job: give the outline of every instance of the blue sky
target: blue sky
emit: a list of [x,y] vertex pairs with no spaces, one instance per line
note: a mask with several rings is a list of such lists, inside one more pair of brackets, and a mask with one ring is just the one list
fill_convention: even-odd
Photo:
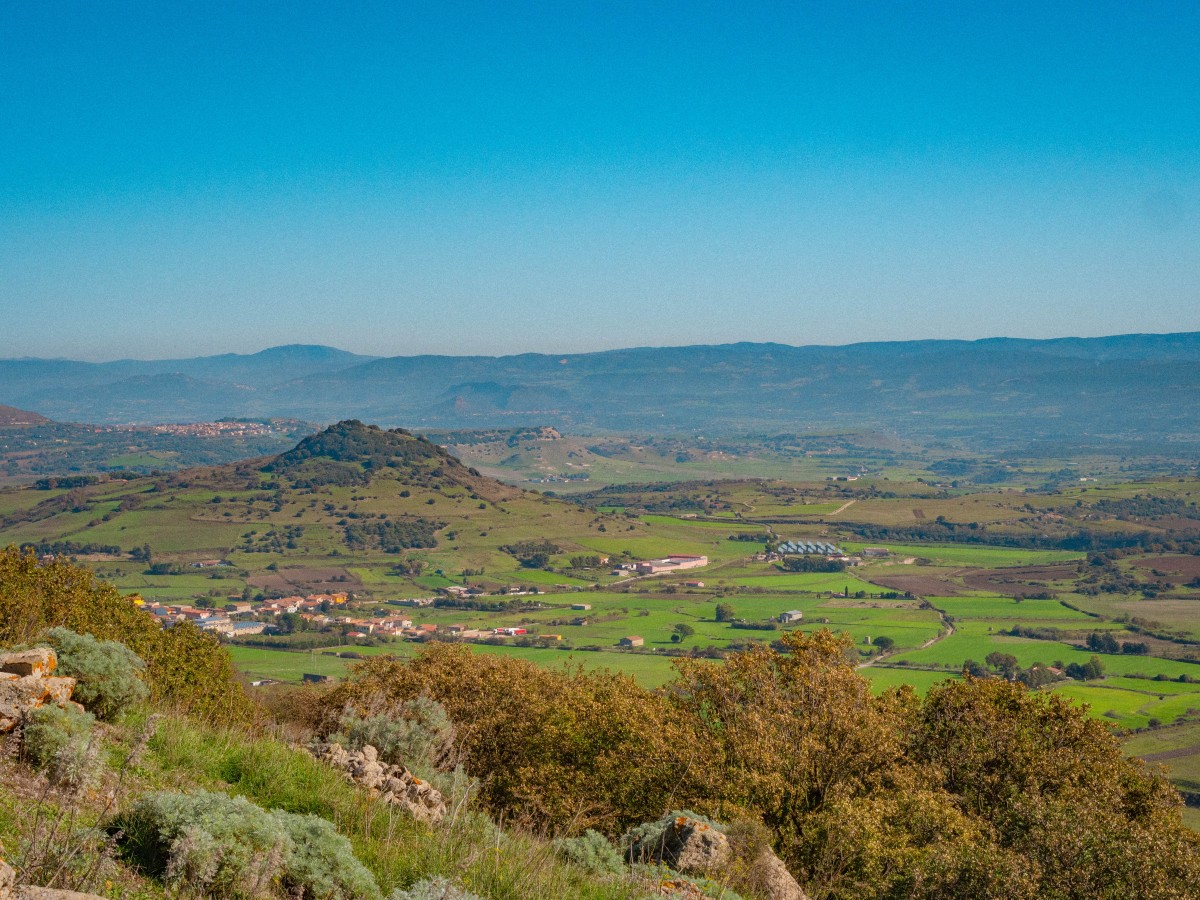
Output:
[[288,342],[326,343],[370,354],[564,352],[634,345],[770,340],[799,344],[940,337],[1047,336],[1200,330],[1200,6],[1194,3],[742,3],[408,4],[0,2],[0,356],[164,357],[256,349]]

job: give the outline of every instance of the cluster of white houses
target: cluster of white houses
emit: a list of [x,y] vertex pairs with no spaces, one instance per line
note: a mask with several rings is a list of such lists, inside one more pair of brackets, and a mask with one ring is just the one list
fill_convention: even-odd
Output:
[[613,575],[631,574],[648,575],[667,574],[705,566],[708,564],[708,557],[703,555],[694,555],[672,554],[664,558],[647,560],[620,564],[613,569]]
[[[365,638],[373,635],[412,640],[424,640],[446,635],[465,640],[488,640],[510,638],[563,639],[559,634],[530,633],[523,627],[474,628],[461,625],[416,624],[408,617],[378,610],[368,619],[328,614],[349,601],[348,593],[339,592],[286,597],[256,603],[237,601],[224,603],[218,608],[198,608],[186,605],[166,605],[135,601],[167,627],[186,620],[199,628],[234,638],[280,630],[270,619],[285,614],[296,614],[315,627],[335,625],[344,629],[346,638]],[[703,555],[672,554],[662,558],[623,563],[613,568],[613,574],[639,576],[669,574],[707,566],[709,559]],[[780,545],[781,552],[842,554],[834,545],[815,541],[794,541]],[[444,594],[461,599],[482,595],[484,590],[471,586],[450,586],[440,590]],[[436,597],[392,599],[388,604],[420,609],[434,606]],[[803,620],[800,610],[790,610],[777,616],[780,624],[793,624]],[[631,649],[645,646],[642,636],[632,635],[621,639],[617,646]],[[862,557],[886,556],[889,552],[882,548],[865,548]],[[591,608],[590,603],[572,603],[572,610],[587,613]],[[703,581],[686,581],[685,586],[703,587]],[[587,624],[585,617],[575,620],[571,624]],[[508,593],[526,593],[509,588]]]

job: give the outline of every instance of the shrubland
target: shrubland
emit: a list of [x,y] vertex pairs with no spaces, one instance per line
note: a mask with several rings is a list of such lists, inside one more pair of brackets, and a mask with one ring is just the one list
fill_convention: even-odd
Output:
[[[908,687],[875,694],[853,667],[851,643],[827,631],[787,633],[773,647],[755,645],[721,663],[680,659],[674,679],[656,691],[608,671],[549,670],[515,658],[473,654],[462,645],[432,644],[411,662],[378,655],[356,665],[348,679],[332,688],[294,689],[256,706],[233,677],[224,649],[187,625],[163,631],[128,599],[76,567],[8,551],[0,557],[0,645],[52,643],[77,674],[92,712],[53,708],[29,717],[18,740],[26,760],[0,764],[0,839],[25,881],[139,897],[478,898],[494,900],[690,896],[765,898],[753,861],[771,847],[814,900],[929,898],[1188,898],[1200,880],[1200,839],[1181,825],[1179,796],[1157,772],[1124,757],[1108,728],[1066,700],[997,678],[943,682],[922,699]],[[433,781],[448,799],[446,819],[430,825],[372,797],[304,749],[310,739],[373,747]],[[649,865],[639,854],[679,811],[722,830],[733,848],[733,860],[690,880]],[[83,758],[93,783],[87,785],[54,765]]]
[[[701,660],[679,661],[677,680],[653,692],[620,675],[551,672],[518,660],[473,655],[461,646],[434,645],[410,663],[379,656],[356,666],[354,676],[321,698],[315,723],[354,707],[428,696],[443,704],[457,725],[462,764],[481,784],[481,800],[496,817],[533,817],[554,831],[577,833],[591,827],[613,839],[668,809],[686,806],[724,822],[753,821],[765,826],[775,849],[814,898],[958,897],[1187,897],[1200,876],[1200,842],[1181,825],[1178,793],[1140,761],[1126,759],[1107,728],[1064,699],[999,679],[969,679],[935,686],[923,701],[908,687],[874,695],[848,662],[850,643],[827,632],[784,636],[781,651],[757,646],[718,665]],[[572,854],[592,856],[585,843],[571,845]]]

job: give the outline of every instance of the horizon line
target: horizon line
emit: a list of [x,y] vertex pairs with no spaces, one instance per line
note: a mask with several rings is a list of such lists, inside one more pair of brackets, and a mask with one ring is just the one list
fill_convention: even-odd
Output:
[[525,356],[576,357],[625,352],[746,346],[783,347],[791,349],[822,348],[843,348],[889,344],[974,344],[998,341],[1033,343],[1047,343],[1067,341],[1096,341],[1140,337],[1179,337],[1200,336],[1200,331],[1173,331],[1169,332],[1122,332],[1092,336],[1066,335],[1038,338],[994,335],[977,338],[914,338],[894,340],[854,341],[843,343],[819,343],[791,344],[779,341],[744,341],[624,346],[582,351],[527,351],[497,354],[405,353],[391,355],[363,353],[327,344],[295,342],[268,346],[258,350],[246,352],[228,351],[189,357],[120,357],[101,359],[80,359],[69,357],[44,357],[38,356],[0,357],[0,362],[66,362],[99,365],[122,363],[166,363],[178,361],[191,361],[227,357],[248,358],[279,350],[302,349],[334,351],[359,357],[366,361],[430,358],[463,359],[501,359]]

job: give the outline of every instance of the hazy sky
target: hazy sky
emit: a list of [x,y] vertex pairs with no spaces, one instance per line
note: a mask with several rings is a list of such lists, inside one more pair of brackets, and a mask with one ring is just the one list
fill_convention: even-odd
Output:
[[0,0],[0,356],[169,357],[311,342],[374,354],[560,352],[638,345],[770,340],[799,344],[938,337],[1047,336],[1200,330],[1200,3],[1033,2],[539,3],[74,2]]

